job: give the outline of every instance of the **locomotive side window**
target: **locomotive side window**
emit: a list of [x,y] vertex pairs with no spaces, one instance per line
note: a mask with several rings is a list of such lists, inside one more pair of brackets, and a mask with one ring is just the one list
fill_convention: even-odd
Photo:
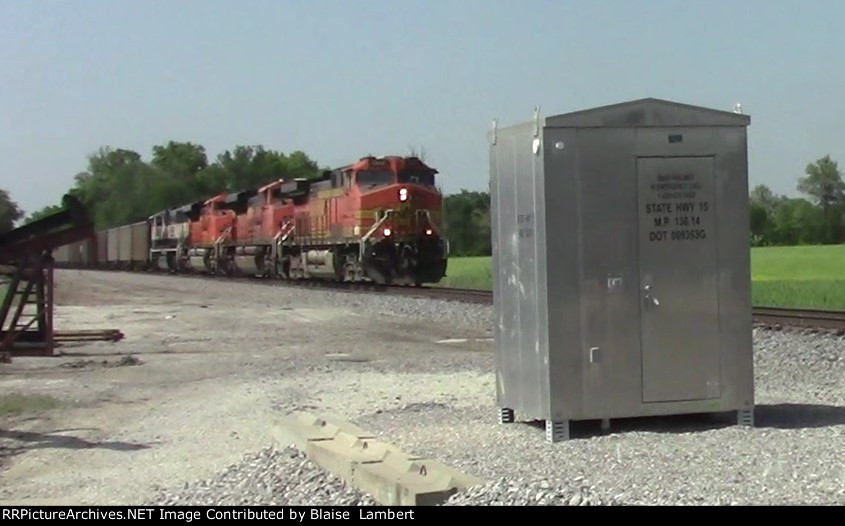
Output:
[[394,179],[392,172],[385,170],[362,170],[357,173],[356,180],[359,186],[375,187],[376,186],[392,184]]
[[414,170],[403,170],[399,175],[399,183],[404,183],[417,184],[427,186],[434,186],[435,183],[433,174],[429,172]]

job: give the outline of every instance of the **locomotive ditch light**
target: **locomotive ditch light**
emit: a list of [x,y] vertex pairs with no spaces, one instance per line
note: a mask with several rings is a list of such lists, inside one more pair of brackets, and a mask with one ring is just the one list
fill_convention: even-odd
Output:
[[389,237],[391,234],[391,229],[389,228],[385,228],[383,231],[383,233],[385,237]]
[[408,199],[408,193],[406,188],[401,188],[399,191],[399,199],[402,203]]

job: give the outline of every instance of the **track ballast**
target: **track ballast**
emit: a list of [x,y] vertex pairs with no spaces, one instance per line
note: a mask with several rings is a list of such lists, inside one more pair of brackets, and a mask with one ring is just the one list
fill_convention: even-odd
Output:
[[[478,304],[493,305],[493,292],[489,290],[432,286],[415,287],[411,286],[353,282],[337,282],[321,280],[279,280],[246,276],[220,276],[196,273],[186,274],[168,274],[169,275],[199,279],[221,279],[263,284],[267,285],[324,289],[336,291],[378,293]],[[754,323],[771,329],[792,328],[832,331],[845,335],[845,311],[841,311],[760,306],[754,306],[752,311]],[[137,272],[160,273],[157,271],[141,271]]]

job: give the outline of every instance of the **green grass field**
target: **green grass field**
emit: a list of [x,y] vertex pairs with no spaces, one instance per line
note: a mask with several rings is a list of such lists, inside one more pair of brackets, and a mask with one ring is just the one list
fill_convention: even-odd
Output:
[[[829,246],[765,247],[751,249],[752,265],[752,300],[754,305],[845,310],[845,245]],[[450,258],[447,271],[448,277],[441,282],[441,286],[463,288],[490,289],[492,285],[491,261],[489,257]]]
[[752,248],[752,300],[754,305],[845,310],[845,245],[826,246],[772,247]]
[[61,406],[60,402],[56,399],[52,397],[44,395],[25,395],[16,393],[0,394],[0,416],[4,416],[33,411],[42,411],[51,409]]

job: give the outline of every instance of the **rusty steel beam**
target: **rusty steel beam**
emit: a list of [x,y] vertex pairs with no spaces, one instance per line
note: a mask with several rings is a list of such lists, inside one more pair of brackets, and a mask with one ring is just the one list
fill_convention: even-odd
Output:
[[63,230],[21,240],[11,244],[0,246],[0,262],[10,262],[47,251],[51,251],[55,248],[72,243],[95,237],[95,232],[93,224],[78,226]]
[[67,194],[63,198],[63,210],[27,224],[0,235],[0,248],[4,248],[31,238],[41,236],[53,230],[69,225],[74,226],[93,224],[80,201],[71,195]]
[[124,334],[116,329],[107,329],[105,330],[88,330],[54,331],[54,342],[59,344],[68,342],[95,341],[111,341],[115,342],[124,339]]

